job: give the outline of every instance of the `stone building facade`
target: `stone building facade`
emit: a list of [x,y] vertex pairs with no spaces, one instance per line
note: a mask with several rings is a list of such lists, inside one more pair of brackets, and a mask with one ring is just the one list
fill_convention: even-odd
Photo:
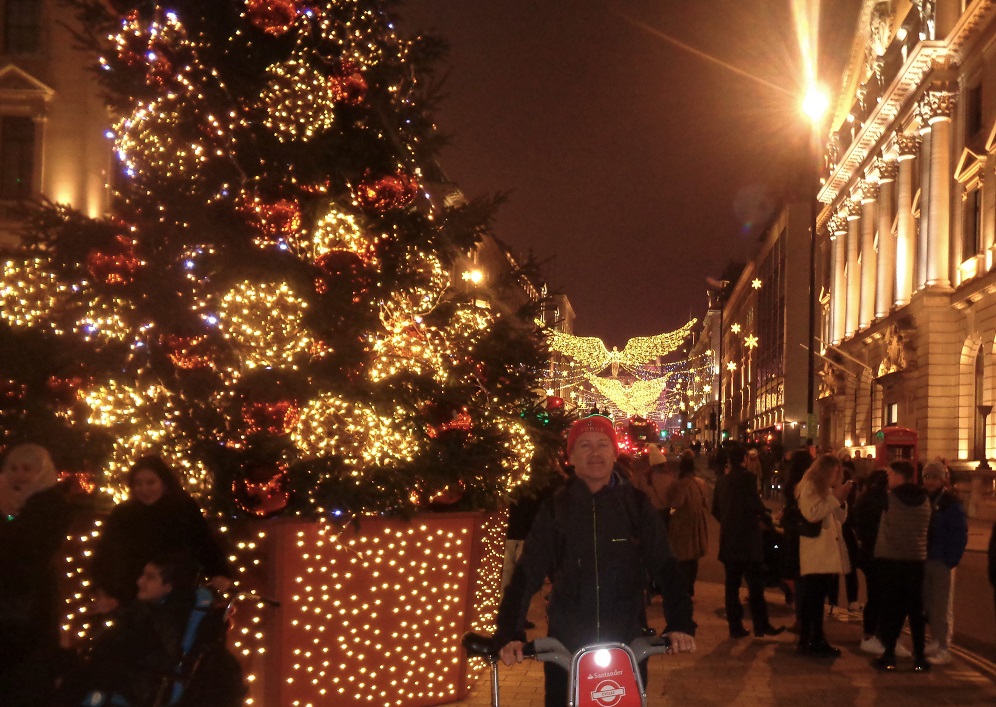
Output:
[[822,208],[818,221],[818,282],[820,354],[817,385],[820,444],[830,447],[872,445],[877,431],[892,424],[918,431],[920,459],[942,458],[964,470],[974,469],[982,459],[996,455],[996,420],[985,411],[996,399],[996,274],[994,255],[996,214],[996,3],[992,0],[868,1],[864,5],[830,131],[819,198]]
[[103,215],[109,209],[112,177],[112,142],[106,133],[109,126],[108,114],[86,62],[74,45],[74,41],[65,25],[71,18],[65,6],[55,0],[0,0],[0,242],[10,243],[17,225],[11,213],[21,199],[43,195],[54,201],[70,205],[92,217]]

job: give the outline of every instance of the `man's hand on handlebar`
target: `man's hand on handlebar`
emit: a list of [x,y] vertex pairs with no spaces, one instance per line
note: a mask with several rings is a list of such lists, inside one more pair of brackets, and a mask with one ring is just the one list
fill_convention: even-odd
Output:
[[664,635],[671,640],[671,648],[670,652],[674,653],[687,652],[695,652],[695,640],[693,636],[681,632],[673,631]]
[[506,666],[510,666],[514,663],[522,663],[524,659],[523,650],[524,643],[521,641],[511,641],[500,649],[499,656]]

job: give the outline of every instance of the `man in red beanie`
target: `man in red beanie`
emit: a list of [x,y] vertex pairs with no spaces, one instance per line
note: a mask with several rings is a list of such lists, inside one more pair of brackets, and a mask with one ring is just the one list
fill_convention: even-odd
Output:
[[[611,420],[597,415],[578,420],[570,430],[567,442],[568,458],[575,474],[562,489],[543,503],[532,526],[498,612],[495,640],[506,666],[521,661],[526,615],[531,600],[549,574],[552,588],[548,609],[549,635],[560,640],[571,653],[594,643],[617,642],[628,643],[642,634],[641,617],[647,573],[655,579],[663,594],[667,633],[676,652],[695,650],[691,601],[659,516],[645,494],[612,471],[619,450]],[[546,707],[561,707],[567,704],[568,674],[556,665],[545,662]],[[640,668],[646,685],[646,662]]]

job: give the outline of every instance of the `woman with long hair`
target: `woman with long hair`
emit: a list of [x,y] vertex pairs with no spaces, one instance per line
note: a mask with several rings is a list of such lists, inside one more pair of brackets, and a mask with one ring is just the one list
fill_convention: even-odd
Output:
[[105,612],[133,601],[138,590],[136,582],[151,558],[166,554],[185,553],[197,563],[203,575],[210,578],[211,585],[222,590],[228,588],[230,573],[226,556],[210,529],[196,502],[185,492],[177,476],[160,456],[146,456],[135,462],[126,476],[130,497],[111,511],[95,550],[92,570],[97,612]]
[[826,641],[823,629],[823,605],[832,584],[839,581],[839,576],[851,570],[841,525],[847,516],[846,501],[852,482],[842,483],[841,461],[832,455],[824,454],[815,459],[796,488],[796,496],[801,514],[806,521],[819,527],[815,537],[800,535],[800,572],[801,576],[800,599],[800,638],[797,651],[807,655],[838,657],[841,652]]

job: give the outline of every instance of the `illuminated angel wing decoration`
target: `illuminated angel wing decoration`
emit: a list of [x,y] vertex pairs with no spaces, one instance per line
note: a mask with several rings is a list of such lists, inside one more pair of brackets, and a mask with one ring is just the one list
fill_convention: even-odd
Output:
[[658,358],[674,351],[684,340],[697,320],[693,319],[682,327],[674,331],[647,337],[636,337],[629,339],[619,356],[619,360],[624,366],[632,368],[654,361]]
[[565,354],[587,370],[591,372],[597,372],[602,370],[610,363],[612,356],[601,340],[596,337],[579,337],[555,331],[548,331],[549,343],[552,350]]
[[587,379],[601,393],[619,407],[622,412],[629,416],[637,415],[646,417],[653,412],[661,395],[667,384],[666,378],[656,378],[648,380],[638,380],[628,386],[615,379],[598,377],[590,374]]

